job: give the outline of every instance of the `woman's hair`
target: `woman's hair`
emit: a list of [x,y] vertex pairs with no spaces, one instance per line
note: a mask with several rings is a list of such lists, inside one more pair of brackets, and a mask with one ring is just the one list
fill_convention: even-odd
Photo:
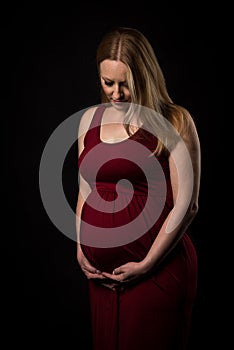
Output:
[[[179,134],[184,132],[187,128],[189,117],[189,112],[184,108],[173,103],[168,93],[166,86],[165,79],[153,49],[150,43],[142,33],[136,29],[124,27],[118,27],[104,36],[101,41],[97,49],[96,59],[98,71],[100,75],[100,63],[106,59],[110,60],[121,61],[128,67],[127,81],[131,96],[131,102],[137,105],[143,106],[160,114],[172,124]],[[155,117],[155,113],[150,113],[143,122],[148,124],[150,128],[158,128],[158,122]],[[155,152],[159,154],[166,146],[167,140],[163,141],[159,139]],[[101,101],[104,103],[109,102],[102,89],[101,92]]]

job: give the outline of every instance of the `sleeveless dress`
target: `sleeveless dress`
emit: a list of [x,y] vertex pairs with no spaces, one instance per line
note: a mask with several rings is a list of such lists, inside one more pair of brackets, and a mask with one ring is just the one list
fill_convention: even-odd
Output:
[[[168,157],[164,155],[159,156],[151,155],[157,144],[157,137],[147,131],[140,129],[127,139],[116,143],[103,142],[100,137],[100,126],[105,108],[105,104],[96,108],[90,127],[84,138],[84,149],[78,160],[79,171],[90,186],[91,191],[83,206],[80,230],[80,241],[83,252],[92,265],[101,271],[111,272],[122,264],[132,261],[138,262],[144,259],[163,223],[173,206],[173,198],[170,177]],[[174,249],[165,259],[159,268],[141,280],[122,289],[118,288],[111,290],[95,280],[89,280],[89,286],[93,342],[93,350],[185,350],[188,343],[192,310],[196,295],[197,285],[197,257],[195,248],[188,234],[186,232],[180,241]]]

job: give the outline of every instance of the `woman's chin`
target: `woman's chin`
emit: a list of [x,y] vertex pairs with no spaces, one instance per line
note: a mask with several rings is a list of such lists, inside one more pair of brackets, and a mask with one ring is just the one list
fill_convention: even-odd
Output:
[[127,111],[129,107],[129,103],[127,100],[126,102],[118,101],[111,100],[111,105],[116,109],[120,111]]

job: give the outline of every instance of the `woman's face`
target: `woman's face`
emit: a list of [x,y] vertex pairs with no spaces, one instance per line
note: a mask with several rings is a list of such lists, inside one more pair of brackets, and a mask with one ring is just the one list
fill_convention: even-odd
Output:
[[131,98],[130,93],[127,82],[127,76],[128,68],[123,62],[119,61],[111,60],[108,59],[101,62],[100,67],[100,73],[101,85],[104,92],[108,99],[112,104],[117,105],[123,102],[131,102]]

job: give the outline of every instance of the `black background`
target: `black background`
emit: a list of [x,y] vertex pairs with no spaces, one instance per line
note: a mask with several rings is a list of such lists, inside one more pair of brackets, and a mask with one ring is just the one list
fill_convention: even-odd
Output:
[[[90,331],[87,288],[87,282],[76,263],[76,243],[60,232],[49,219],[42,203],[39,187],[39,169],[41,156],[46,143],[52,133],[61,122],[83,108],[99,103],[99,91],[95,60],[96,47],[103,34],[115,25],[132,26],[142,31],[150,41],[155,51],[165,76],[169,93],[174,102],[185,106],[194,117],[200,138],[202,154],[202,170],[199,212],[192,226],[192,235],[197,248],[199,263],[199,284],[192,325],[190,350],[208,347],[218,342],[220,323],[219,313],[221,308],[218,295],[219,289],[217,278],[219,271],[215,253],[218,246],[219,209],[216,204],[217,192],[212,189],[220,180],[217,169],[219,164],[218,148],[220,107],[222,92],[218,79],[218,60],[222,39],[217,23],[223,18],[219,8],[204,8],[201,4],[188,2],[182,5],[178,2],[148,5],[145,1],[141,4],[119,2],[79,3],[75,5],[42,6],[38,4],[14,6],[3,11],[2,72],[6,79],[3,121],[8,123],[3,132],[3,156],[8,168],[1,192],[9,197],[5,233],[10,239],[4,249],[7,253],[3,266],[7,273],[7,299],[3,301],[7,311],[5,320],[9,345],[17,339],[17,344],[34,349],[40,346],[65,344],[67,349],[73,348],[72,342],[77,349],[90,350]],[[65,159],[63,180],[65,193],[70,204],[74,209],[77,193],[76,144]]]

